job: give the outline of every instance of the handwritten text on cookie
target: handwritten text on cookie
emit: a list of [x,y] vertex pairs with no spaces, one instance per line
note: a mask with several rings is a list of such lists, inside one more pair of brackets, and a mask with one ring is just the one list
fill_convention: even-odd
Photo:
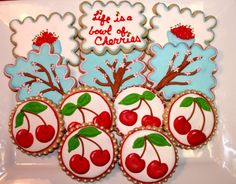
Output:
[[125,48],[127,50],[131,49],[134,47],[144,47],[145,45],[143,38],[146,31],[142,24],[145,20],[145,17],[141,15],[139,10],[143,8],[141,4],[137,4],[133,6],[124,2],[120,4],[122,4],[119,8],[113,4],[108,3],[105,7],[101,7],[98,1],[89,10],[86,5],[86,15],[82,17],[81,21],[84,28],[80,31],[80,35],[84,40],[83,45],[83,49],[88,50],[92,47],[97,52],[103,52],[105,48],[108,48],[114,52],[121,47]]

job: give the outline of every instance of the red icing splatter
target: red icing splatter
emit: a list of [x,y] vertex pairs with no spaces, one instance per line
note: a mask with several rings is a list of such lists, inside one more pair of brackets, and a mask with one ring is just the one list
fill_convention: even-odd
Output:
[[177,25],[173,28],[172,27],[170,31],[177,37],[181,39],[187,40],[195,38],[195,36],[193,32],[193,29],[189,26],[187,26],[179,24]]
[[47,43],[51,44],[55,42],[58,38],[59,37],[55,35],[55,33],[48,32],[48,30],[44,31],[43,31],[33,39],[33,44],[37,46],[41,46],[43,43]]

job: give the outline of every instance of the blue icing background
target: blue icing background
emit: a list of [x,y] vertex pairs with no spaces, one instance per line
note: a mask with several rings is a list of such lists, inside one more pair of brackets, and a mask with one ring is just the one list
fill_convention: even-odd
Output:
[[[81,83],[91,86],[96,86],[94,87],[100,88],[104,91],[108,93],[112,96],[112,91],[110,87],[106,86],[102,86],[95,83],[94,78],[96,78],[103,82],[106,82],[106,80],[103,76],[103,74],[98,71],[97,72],[96,66],[98,66],[102,68],[106,71],[107,75],[110,76],[112,82],[114,82],[113,73],[110,68],[109,68],[105,62],[107,59],[111,65],[114,61],[116,59],[118,60],[116,70],[117,72],[117,70],[123,62],[124,54],[121,50],[117,55],[112,55],[107,52],[107,53],[102,56],[97,56],[96,54],[92,53],[86,54],[84,55],[85,61],[80,65],[80,69],[85,72],[81,77],[80,80]],[[132,68],[131,70],[126,72],[123,77],[124,78],[130,75],[141,72],[144,68],[145,67],[144,63],[141,62],[137,59],[142,56],[143,53],[138,51],[133,51],[127,55],[127,61],[136,60],[137,60],[128,66]],[[144,76],[140,73],[138,76],[127,81],[122,84],[119,91],[130,86],[136,85],[140,85],[144,84],[146,80]]]
[[[194,44],[191,48],[191,54],[188,59],[198,56],[202,56],[201,59],[189,64],[182,72],[190,72],[195,70],[200,67],[200,71],[195,74],[196,75],[190,76],[178,76],[170,82],[185,82],[191,79],[191,83],[187,85],[171,85],[163,87],[161,90],[164,94],[165,98],[170,99],[173,94],[177,94],[186,90],[196,90],[200,91],[205,94],[212,99],[214,97],[210,89],[216,85],[214,78],[212,74],[216,69],[216,63],[210,60],[213,57],[217,55],[216,50],[212,47],[206,48],[205,50],[201,48],[199,44]],[[179,53],[173,65],[173,69],[174,68],[178,67],[183,61],[186,52],[189,48],[185,43],[181,43],[176,46],[168,42],[163,48],[159,45],[155,45],[151,48],[155,55],[150,61],[151,68],[156,69],[150,73],[149,77],[150,81],[154,82],[154,88],[161,81],[166,74],[168,70],[169,66],[169,62],[170,62],[175,52]]]
[[181,39],[177,37],[170,31],[168,31],[167,34],[168,40],[169,42],[175,44],[173,45],[178,45],[180,43],[185,43],[189,46],[192,46],[190,45],[194,44],[195,40],[194,38],[192,39],[187,40]]
[[[6,74],[12,76],[10,83],[12,88],[15,89],[21,88],[18,91],[18,96],[19,100],[23,100],[29,97],[35,96],[39,95],[40,92],[49,88],[49,86],[43,83],[37,82],[32,83],[31,88],[30,94],[27,90],[29,86],[22,87],[22,83],[23,84],[33,79],[29,77],[19,75],[19,73],[23,72],[32,74],[36,77],[46,81],[49,81],[47,76],[45,72],[35,72],[35,69],[37,69],[40,67],[32,65],[32,63],[38,63],[42,65],[48,72],[52,80],[53,86],[59,88],[58,84],[51,69],[51,65],[55,65],[55,73],[59,80],[62,88],[65,93],[69,91],[75,84],[75,80],[71,77],[65,78],[66,73],[67,75],[68,69],[63,65],[57,65],[60,58],[55,54],[50,53],[51,47],[49,44],[45,43],[39,49],[39,53],[32,51],[28,54],[27,60],[21,57],[17,59],[15,65],[8,65],[5,69]],[[44,93],[42,96],[52,100],[53,102],[58,103],[62,97],[62,94],[54,90]]]

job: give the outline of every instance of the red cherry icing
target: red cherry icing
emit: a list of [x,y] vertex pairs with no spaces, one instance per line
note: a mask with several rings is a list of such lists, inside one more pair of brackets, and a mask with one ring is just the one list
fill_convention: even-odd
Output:
[[189,26],[187,26],[179,24],[177,25],[173,28],[172,27],[170,31],[177,37],[181,39],[187,40],[195,38],[195,35],[193,33],[193,29]]
[[38,35],[34,38],[33,43],[33,44],[37,46],[41,46],[42,44],[47,43],[51,44],[55,42],[58,38],[59,37],[55,35],[55,33],[48,32],[48,30],[44,31],[43,31]]

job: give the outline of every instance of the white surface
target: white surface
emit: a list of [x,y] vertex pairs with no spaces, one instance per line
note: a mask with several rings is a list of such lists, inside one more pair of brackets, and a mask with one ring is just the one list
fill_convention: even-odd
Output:
[[[218,20],[218,24],[215,30],[216,37],[212,44],[220,51],[216,60],[219,69],[216,74],[217,82],[217,86],[214,90],[216,96],[215,100],[219,115],[219,124],[217,134],[209,144],[201,150],[191,151],[185,151],[179,150],[180,156],[180,163],[174,175],[168,182],[174,184],[197,184],[201,183],[212,184],[224,183],[229,184],[236,184],[236,136],[235,132],[236,126],[235,110],[236,98],[235,96],[236,92],[235,81],[233,81],[236,67],[235,50],[236,36],[235,31],[236,27],[236,23],[235,19],[236,15],[236,0],[230,0],[225,1],[215,0],[210,0],[206,1],[200,0],[188,0],[176,1],[166,0],[167,3],[178,3],[182,7],[187,6],[194,10],[198,9],[205,11],[207,15],[214,15]],[[36,17],[38,14],[42,13],[47,15],[55,10],[61,13],[69,11],[75,14],[76,18],[80,16],[79,7],[80,0],[73,0],[61,1],[60,4],[57,0],[25,1],[16,1],[0,2],[0,60],[0,66],[1,70],[0,74],[1,88],[0,97],[1,101],[0,106],[0,115],[1,119],[0,128],[0,172],[1,178],[0,183],[7,184],[52,184],[56,183],[61,184],[67,183],[74,184],[78,183],[62,172],[58,164],[56,156],[56,152],[47,156],[34,158],[21,153],[12,145],[8,132],[8,121],[11,109],[15,107],[15,93],[11,92],[7,86],[9,80],[4,76],[3,71],[4,66],[9,63],[14,63],[14,59],[11,52],[13,46],[10,42],[10,38],[11,32],[8,25],[11,20],[17,18],[22,19],[29,15]],[[96,183],[108,184],[113,183],[122,184],[131,183],[122,175],[117,164],[115,169],[103,179]],[[151,9],[154,3],[150,0],[143,0],[142,2],[146,7],[145,13],[149,21],[152,14]],[[75,26],[79,26],[77,20]]]

